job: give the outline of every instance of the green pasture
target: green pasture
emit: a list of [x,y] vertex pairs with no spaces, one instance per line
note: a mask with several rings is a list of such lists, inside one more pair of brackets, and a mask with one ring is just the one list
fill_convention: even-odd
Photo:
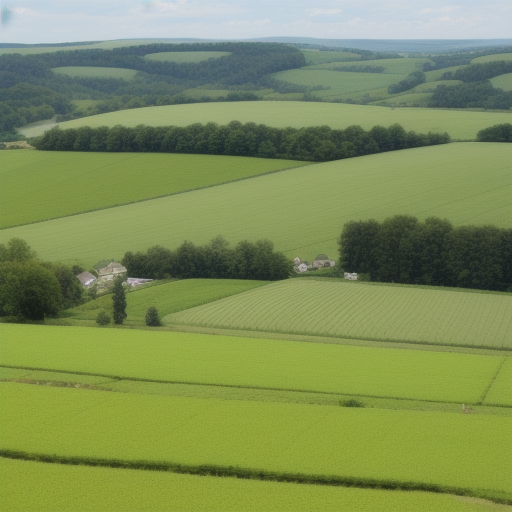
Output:
[[225,156],[143,153],[46,152],[42,151],[7,151],[3,153],[0,171],[0,229],[8,226],[24,224],[155,198],[242,179],[286,168],[301,166],[308,162]]
[[499,88],[505,91],[512,91],[512,73],[508,73],[508,74],[501,75],[491,79],[490,80],[494,88]]
[[[196,123],[216,122],[221,125],[237,120],[243,123],[252,122],[278,127],[296,127],[328,125],[332,128],[343,129],[351,125],[359,125],[368,130],[376,125],[389,126],[397,122],[407,130],[414,130],[421,133],[434,132],[448,132],[454,139],[476,139],[477,132],[487,127],[512,121],[512,113],[438,110],[417,108],[393,110],[383,107],[360,105],[284,101],[282,102],[231,102],[149,107],[112,112],[59,123],[62,129],[89,126],[93,127],[123,125],[132,127],[142,124],[153,126],[186,126]],[[313,77],[317,74],[304,71]],[[322,91],[328,95],[332,91]],[[315,90],[315,95],[323,92]]]
[[[0,383],[0,401],[2,409],[12,413],[2,419],[0,447],[5,450],[16,450],[28,453],[43,453],[55,456],[167,462],[197,466],[206,465],[246,468],[257,474],[261,470],[274,473],[335,476],[343,478],[376,479],[380,481],[411,482],[472,490],[486,497],[512,497],[511,418],[487,415],[471,415],[416,411],[398,411],[286,404],[144,395],[8,383]],[[472,454],[468,464],[468,450]]]
[[485,403],[488,404],[498,403],[512,406],[512,359],[507,358],[504,362],[501,368],[487,394],[485,399]]
[[102,100],[72,100],[71,103],[76,106],[79,110],[86,109],[90,107],[93,107],[102,102],[100,101]]
[[428,82],[424,83],[417,86],[411,89],[411,93],[429,92],[433,92],[436,88],[439,85],[454,86],[463,83],[462,81],[458,80],[438,80],[440,81]]
[[404,94],[388,98],[389,99],[381,100],[371,103],[381,106],[389,106],[396,107],[394,106],[419,107],[417,106],[426,107],[433,93],[418,93]]
[[130,69],[120,68],[98,67],[76,66],[68,66],[62,67],[51,68],[54,73],[66,75],[75,78],[111,78],[128,80],[132,80],[138,72],[138,71]]
[[[185,239],[201,246],[220,233],[233,245],[244,239],[252,241],[265,238],[274,242],[275,248],[291,258],[298,256],[311,262],[317,254],[324,253],[337,261],[339,235],[345,223],[352,220],[383,219],[396,214],[410,214],[422,220],[432,216],[447,218],[455,225],[476,225],[493,224],[499,227],[512,228],[512,206],[510,200],[512,182],[510,145],[497,143],[456,143],[399,151],[313,165],[162,198],[0,231],[0,244],[16,236],[25,240],[43,259],[53,261],[80,261],[87,267],[104,258],[121,259],[127,251],[144,251],[155,244],[176,249]],[[69,159],[77,158],[77,154],[69,153]]]
[[471,64],[478,64],[496,61],[511,61],[512,59],[512,53],[504,53],[500,54],[488,55],[475,58],[471,61]]
[[327,51],[305,50],[301,50],[305,57],[308,65],[318,64],[322,63],[335,62],[354,61],[359,59],[360,55],[355,53],[342,51]]
[[[152,286],[132,289],[126,294],[128,316],[125,320],[125,325],[145,325],[145,316],[149,307],[157,307],[160,317],[172,313],[203,304],[236,294],[267,284],[265,281],[208,279],[190,279]],[[86,303],[76,308],[66,311],[66,315],[76,320],[94,321],[100,311],[110,312],[112,308],[112,295],[108,294]]]
[[171,323],[209,327],[214,328],[249,330],[379,340],[385,341],[416,342],[449,345],[481,346],[512,349],[512,324],[509,317],[512,307],[512,295],[489,294],[407,287],[384,286],[315,280],[293,279],[276,283],[238,295],[174,314],[163,320]]
[[410,492],[325,486],[199,476],[162,472],[52,464],[0,458],[0,484],[2,488],[1,505],[12,512],[52,512],[69,509],[69,497],[73,495],[73,512],[96,512],[103,509],[112,512],[132,512],[164,510],[170,512],[192,511],[197,512],[293,512],[338,512],[341,507],[352,512],[367,512],[371,510],[381,512],[424,512],[428,510],[441,510],[445,512],[510,512],[511,507],[457,496],[414,491]]
[[228,95],[231,91],[227,90],[217,89],[191,88],[193,89],[188,89],[182,92],[181,94],[197,99],[207,96],[213,98],[224,97]]
[[[431,60],[427,58],[396,58],[392,59],[382,59],[358,61],[341,63],[335,62],[310,66],[301,69],[314,70],[324,69],[325,70],[340,69],[351,66],[363,66],[384,67],[383,74],[391,74],[406,75],[414,71],[421,70],[424,63]],[[395,80],[399,81],[399,79],[395,76]],[[365,73],[367,75],[374,73]]]
[[426,83],[440,80],[441,76],[445,73],[450,71],[453,73],[459,69],[461,69],[467,67],[467,65],[457,65],[459,66],[454,66],[440,69],[426,72],[425,74],[426,76]]
[[[156,381],[327,393],[460,403],[476,403],[482,400],[494,377],[503,363],[503,356],[492,356],[461,353],[382,348],[336,344],[314,343],[166,331],[0,324],[2,338],[1,365],[22,368],[82,373],[129,379],[143,379]],[[502,404],[499,391],[493,403]]]
[[369,73],[341,72],[319,69],[314,70],[302,68],[302,69],[291,70],[275,73],[271,76],[278,80],[302,86],[313,87],[321,85],[321,86],[330,88],[326,90],[314,91],[315,95],[323,98],[336,95],[362,91],[367,91],[388,86],[404,78],[407,75],[400,75],[380,73]]
[[231,54],[231,52],[211,51],[193,51],[191,52],[162,52],[149,54],[145,55],[145,58],[150,60],[162,62],[191,63],[196,63],[205,61],[209,59],[223,57]]

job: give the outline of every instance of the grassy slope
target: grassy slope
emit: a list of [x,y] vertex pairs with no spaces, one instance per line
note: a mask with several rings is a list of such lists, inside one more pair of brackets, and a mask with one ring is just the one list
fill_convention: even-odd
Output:
[[512,359],[507,358],[504,362],[501,368],[487,394],[485,399],[485,403],[492,404],[498,403],[505,404],[512,407]]
[[[160,317],[175,312],[236,294],[267,284],[266,281],[206,279],[190,279],[138,289],[133,289],[126,294],[128,316],[125,321],[125,325],[145,325],[145,315],[148,308],[152,306],[157,307]],[[83,320],[94,325],[96,317],[100,311],[112,311],[112,295],[109,294],[66,312],[74,320]]]
[[[466,403],[475,403],[481,400],[504,359],[503,356],[488,356],[459,353],[424,351],[285,341],[160,331],[116,329],[98,329],[82,327],[25,326],[0,324],[3,342],[0,364],[8,366],[89,373],[133,379],[145,379],[161,381],[293,390],[323,393],[333,393]],[[500,403],[500,393],[497,391],[495,403]]]
[[69,66],[65,67],[52,68],[52,71],[58,74],[63,74],[71,77],[112,78],[131,80],[134,78],[138,71],[130,69],[120,68],[98,67],[76,66]]
[[341,282],[327,282],[296,279],[281,282],[171,315],[166,320],[170,323],[200,325],[209,327],[286,332],[301,334],[417,342],[491,347],[512,349],[511,295],[490,294],[390,286],[375,286]]
[[508,61],[512,60],[512,53],[503,53],[501,54],[497,54],[478,57],[472,60],[471,63],[474,64],[491,62],[496,61]]
[[457,111],[426,109],[405,109],[393,110],[383,107],[342,104],[327,104],[311,102],[286,102],[240,102],[163,106],[126,110],[93,116],[60,123],[61,129],[88,126],[96,127],[104,125],[111,126],[118,124],[126,126],[135,126],[139,124],[158,126],[172,125],[185,126],[195,123],[215,122],[222,125],[234,120],[259,123],[279,127],[295,127],[328,125],[334,128],[344,128],[356,124],[368,130],[376,125],[389,126],[398,122],[406,129],[424,133],[429,132],[448,132],[453,138],[474,139],[479,130],[499,123],[512,122],[512,113]]
[[176,63],[188,62],[195,63],[205,61],[212,58],[217,58],[229,55],[232,53],[230,52],[203,51],[205,52],[196,51],[198,52],[162,52],[149,54],[144,57],[150,60],[169,62],[178,62]]
[[177,247],[186,239],[198,244],[205,243],[218,234],[222,234],[232,245],[243,239],[255,240],[266,237],[274,242],[277,250],[285,251],[288,256],[312,260],[318,253],[325,253],[335,260],[338,250],[337,240],[345,221],[374,218],[380,220],[397,213],[414,215],[421,219],[433,216],[450,219],[455,225],[474,224],[494,224],[501,227],[511,227],[512,209],[510,202],[511,173],[510,168],[511,145],[495,143],[461,143],[387,153],[309,166],[216,187],[81,215],[0,231],[0,244],[14,237],[24,238],[43,260],[79,260],[90,266],[103,258],[121,258],[126,251],[144,250],[154,245]]
[[505,91],[512,91],[512,73],[508,73],[508,74],[501,75],[494,78],[490,79],[490,81],[495,88],[499,88]]
[[171,512],[193,511],[198,512],[284,512],[337,512],[342,507],[353,512],[366,512],[370,510],[382,512],[442,510],[446,512],[510,512],[511,507],[461,498],[456,496],[419,492],[410,492],[288,484],[284,483],[184,475],[162,472],[153,472],[105,468],[96,468],[0,459],[0,482],[2,489],[2,506],[12,512],[25,512],[32,509],[41,512],[52,512],[69,509],[70,496],[73,496],[73,511],[78,512],[94,512],[107,509],[111,512],[132,512],[164,510]]
[[86,153],[64,152],[12,151],[3,153],[0,174],[0,228],[39,221],[177,193],[227,182],[290,167],[302,166],[306,162],[209,155],[155,154],[133,153]]
[[[352,66],[373,66],[384,67],[384,73],[389,74],[406,75],[416,70],[421,69],[422,64],[430,60],[427,58],[399,58],[395,59],[383,59],[360,61],[340,63],[332,63],[309,66],[303,69],[313,70],[320,69],[325,69],[342,68]],[[399,78],[395,77],[395,78],[398,82]]]
[[352,61],[359,59],[360,55],[355,53],[340,51],[325,51],[305,50],[301,50],[305,57],[308,65],[331,62],[335,62]]
[[[512,469],[510,429],[512,418],[481,415],[470,415],[430,412],[322,407],[297,404],[282,404],[142,395],[6,383],[0,383],[2,408],[15,413],[2,420],[1,449],[68,456],[159,461],[196,465],[210,464],[279,472],[413,482],[478,490],[483,488],[486,496],[505,494],[511,497]],[[471,464],[461,454],[467,452],[470,446]]]

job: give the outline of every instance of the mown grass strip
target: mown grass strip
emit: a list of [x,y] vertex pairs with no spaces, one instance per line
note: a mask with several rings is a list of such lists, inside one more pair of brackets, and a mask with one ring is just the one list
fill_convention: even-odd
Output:
[[262,468],[251,468],[235,466],[227,466],[206,464],[202,465],[194,465],[171,462],[160,462],[145,460],[136,460],[132,461],[119,459],[84,457],[63,456],[40,453],[29,453],[21,451],[0,449],[0,456],[5,458],[56,464],[72,465],[153,471],[161,471],[192,475],[225,477],[315,485],[335,486],[407,491],[420,491],[467,496],[485,499],[498,503],[512,504],[512,497],[506,492],[499,493],[494,491],[490,494],[485,490],[476,490],[467,488],[439,485],[432,483],[366,478],[361,478],[346,476],[272,472]]

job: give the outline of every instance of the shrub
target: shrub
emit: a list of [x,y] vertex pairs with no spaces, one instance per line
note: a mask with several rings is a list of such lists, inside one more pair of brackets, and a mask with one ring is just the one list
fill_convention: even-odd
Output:
[[350,399],[348,400],[340,400],[339,404],[343,407],[359,407],[364,408],[365,404],[362,402],[355,399]]
[[106,313],[107,312],[102,311],[97,315],[96,322],[97,324],[103,326],[110,324],[111,320],[110,316]]
[[147,311],[145,319],[146,321],[146,325],[149,326],[160,326],[161,324],[158,314],[157,308],[155,307],[149,307]]

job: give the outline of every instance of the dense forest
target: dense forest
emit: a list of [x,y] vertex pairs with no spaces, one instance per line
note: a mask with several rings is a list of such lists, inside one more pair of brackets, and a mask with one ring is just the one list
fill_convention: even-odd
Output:
[[344,225],[339,241],[340,251],[340,265],[346,271],[367,274],[372,281],[457,287],[501,291],[512,291],[512,229],[502,229],[492,226],[464,226],[454,227],[448,220],[431,217],[420,223],[416,217],[405,215],[398,215],[379,222],[374,220],[362,221],[352,221]]
[[132,128],[121,126],[92,128],[88,127],[63,130],[55,127],[32,143],[38,150],[69,151],[147,152],[189,153],[276,158],[311,161],[328,161],[402,149],[441,144],[450,142],[450,135],[437,133],[419,134],[413,131],[407,132],[399,123],[386,128],[378,125],[367,131],[358,126],[351,126],[343,130],[334,130],[327,126],[302,128],[277,128],[251,123],[242,124],[236,120],[225,126],[221,126],[214,123],[192,125],[185,127],[151,127],[142,125]]

